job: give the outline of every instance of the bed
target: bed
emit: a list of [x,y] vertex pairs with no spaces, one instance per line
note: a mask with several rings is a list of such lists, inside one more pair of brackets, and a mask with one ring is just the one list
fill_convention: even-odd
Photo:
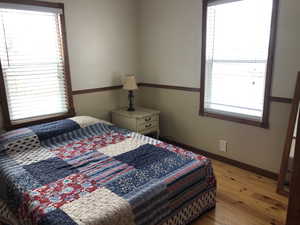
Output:
[[36,225],[150,225],[185,225],[191,222],[206,212],[214,208],[216,203],[216,182],[211,163],[207,158],[166,143],[115,126],[109,123],[90,117],[76,117],[53,122],[15,130],[4,134],[0,136],[0,175],[1,183],[0,198],[10,211],[10,223]]

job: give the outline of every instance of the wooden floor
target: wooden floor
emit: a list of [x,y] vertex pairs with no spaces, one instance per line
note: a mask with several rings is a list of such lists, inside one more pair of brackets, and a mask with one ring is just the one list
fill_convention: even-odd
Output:
[[255,174],[229,165],[218,161],[213,161],[214,169],[218,184],[217,199],[217,204],[216,209],[206,214],[194,223],[191,225],[284,225],[285,223],[287,204],[287,198],[280,195],[276,194],[276,181]]

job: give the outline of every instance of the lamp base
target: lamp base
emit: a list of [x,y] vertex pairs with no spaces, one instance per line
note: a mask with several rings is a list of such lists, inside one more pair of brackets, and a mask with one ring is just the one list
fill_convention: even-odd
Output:
[[133,106],[133,101],[134,97],[133,92],[134,91],[130,90],[128,95],[129,103],[128,111],[135,111],[135,110]]

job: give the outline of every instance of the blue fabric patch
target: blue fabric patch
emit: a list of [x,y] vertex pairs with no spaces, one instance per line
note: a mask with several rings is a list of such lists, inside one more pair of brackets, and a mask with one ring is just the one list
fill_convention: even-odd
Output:
[[80,129],[80,128],[79,124],[78,124],[72,120],[68,119],[64,119],[66,120],[63,120],[47,123],[33,126],[29,127],[28,128],[35,132],[39,139],[41,141],[60,135],[64,133],[74,131],[72,130]]
[[75,169],[64,161],[58,158],[52,158],[45,160],[32,164],[24,166],[24,170],[25,169],[35,178],[43,185],[45,185],[66,177],[72,174],[78,173],[79,171]]
[[41,187],[41,184],[35,179],[27,172],[24,170],[18,170],[20,173],[17,175],[13,175],[12,179],[6,184],[7,186],[7,198],[6,200],[9,207],[15,214],[23,200],[23,193],[28,192],[26,191],[37,189],[35,188]]
[[23,193],[30,191],[28,190],[33,190],[42,186],[42,185],[27,172],[26,171],[17,177],[15,177],[10,181],[13,184],[8,184],[7,197],[7,201],[8,205],[13,212],[17,212],[18,209],[23,200]]
[[138,188],[149,182],[149,179],[151,179],[150,175],[151,174],[146,171],[140,170],[133,170],[125,175],[121,176],[106,184],[104,186],[116,194],[122,197],[123,197],[131,192],[135,191],[136,193],[136,191],[141,188]]
[[48,213],[42,217],[42,218],[38,223],[38,225],[77,225],[66,213],[59,209],[53,211]]
[[135,192],[141,189],[143,185],[151,185],[153,180],[160,179],[171,173],[173,171],[189,163],[195,159],[182,156],[168,150],[163,149],[149,144],[147,144],[140,147],[135,150],[122,154],[113,158],[117,160],[132,166],[136,169],[107,183],[105,187],[109,189],[120,196],[125,197],[125,195],[131,196],[130,192]]
[[14,176],[13,183],[17,184],[21,189],[25,192],[36,189],[42,186],[41,183],[39,183],[37,179],[36,179],[28,172],[24,170],[24,172],[19,174],[16,176]]
[[83,139],[88,138],[95,136],[99,136],[112,131],[111,126],[103,123],[98,123],[87,127],[71,131],[71,132],[64,133],[58,136],[53,137],[49,139],[45,140],[41,142],[42,146],[52,148],[63,146],[71,142],[79,141]]
[[127,129],[122,128],[112,125],[108,125],[112,131],[117,132],[123,135],[131,134],[133,132]]
[[150,144],[146,144],[132,151],[124,153],[114,157],[116,160],[121,161],[135,167],[137,169],[145,170],[150,172],[151,170],[152,178],[160,178],[194,160],[193,158],[183,156],[162,148],[160,148]]
[[22,193],[30,190],[36,189],[42,185],[29,173],[20,165],[15,161],[10,158],[5,152],[0,155],[0,166],[1,176],[3,184],[1,185],[1,189],[0,198],[6,201],[8,205],[13,212],[17,212],[19,205],[22,201],[23,195]]

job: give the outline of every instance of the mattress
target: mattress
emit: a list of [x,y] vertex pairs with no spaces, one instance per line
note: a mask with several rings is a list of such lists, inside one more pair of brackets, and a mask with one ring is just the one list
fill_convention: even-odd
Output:
[[73,118],[24,128],[9,132],[0,136],[0,166],[1,192],[0,199],[4,202],[14,218],[9,221],[16,221],[20,224],[41,225],[81,225],[85,224],[94,225],[165,225],[172,224],[185,225],[216,206],[216,181],[210,160],[203,156],[195,154],[175,146],[150,138],[90,117],[75,117]]

